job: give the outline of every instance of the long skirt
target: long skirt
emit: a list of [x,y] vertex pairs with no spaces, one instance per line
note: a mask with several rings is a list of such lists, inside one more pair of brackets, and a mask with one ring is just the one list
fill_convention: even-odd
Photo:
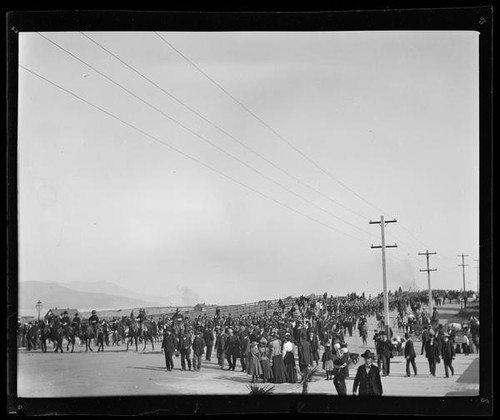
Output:
[[263,372],[262,369],[258,356],[252,355],[248,358],[247,374],[260,376]]
[[272,370],[274,381],[274,383],[282,383],[286,382],[285,367],[283,360],[283,358],[281,355],[277,355],[272,357]]
[[268,381],[273,379],[273,373],[271,365],[269,360],[267,359],[262,359],[260,362],[262,370],[262,374],[264,381]]
[[287,382],[292,383],[296,383],[297,381],[297,374],[294,354],[291,352],[287,352],[284,358],[285,374],[286,374]]

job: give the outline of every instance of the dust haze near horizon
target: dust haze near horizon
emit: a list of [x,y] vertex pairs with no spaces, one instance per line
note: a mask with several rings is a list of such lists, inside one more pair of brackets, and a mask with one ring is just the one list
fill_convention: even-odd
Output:
[[[98,32],[19,33],[19,43],[19,97],[18,172],[19,210],[19,282],[38,281],[65,283],[77,281],[109,281],[146,295],[171,296],[175,305],[239,303],[324,292],[338,296],[353,292],[376,295],[382,291],[381,251],[370,247],[381,242],[380,226],[369,221],[397,219],[386,226],[386,243],[399,245],[386,251],[388,289],[427,289],[424,251],[438,252],[430,257],[432,288],[462,289],[462,269],[457,254],[466,254],[466,288],[477,289],[476,261],[479,257],[479,73],[478,33],[469,31],[364,32]],[[249,113],[201,73],[193,63],[254,114]],[[101,109],[77,99],[70,92]]]

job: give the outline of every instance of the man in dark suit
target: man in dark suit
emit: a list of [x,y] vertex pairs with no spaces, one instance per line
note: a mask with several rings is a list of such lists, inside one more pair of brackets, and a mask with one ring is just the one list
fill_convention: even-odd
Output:
[[429,330],[429,338],[425,345],[425,350],[426,358],[428,359],[429,369],[432,376],[435,376],[436,368],[436,364],[440,362],[440,357],[441,353],[440,342],[435,339],[435,334],[433,330]]
[[201,367],[201,361],[204,350],[206,344],[201,334],[201,331],[197,331],[194,338],[192,346],[193,350],[193,370],[196,371],[200,371]]
[[211,360],[211,356],[214,343],[214,335],[210,326],[208,324],[205,328],[203,335],[204,340],[206,345],[206,360],[209,361]]
[[298,358],[299,368],[302,374],[303,379],[307,374],[308,369],[312,366],[314,359],[312,349],[310,342],[306,338],[306,336],[303,332],[300,336],[300,339],[298,347]]
[[170,329],[166,329],[164,335],[162,343],[162,348],[164,352],[167,371],[172,371],[173,367],[174,367],[173,362],[173,355],[177,347],[177,341],[175,336]]
[[246,372],[247,368],[247,363],[250,352],[250,341],[246,327],[241,333],[239,337],[241,345],[240,352],[240,361],[242,369],[241,370],[242,372]]
[[417,374],[417,369],[415,359],[416,359],[416,355],[414,347],[414,344],[410,334],[409,333],[405,333],[405,341],[406,339],[404,350],[404,354],[406,361],[406,374],[409,378],[410,376],[410,363],[412,367],[414,372],[415,377]]
[[378,367],[372,363],[375,355],[368,350],[367,350],[361,355],[365,360],[364,365],[359,366],[353,384],[353,396],[357,393],[359,386],[359,395],[373,395],[380,396],[383,394],[383,390],[380,375],[380,371]]
[[216,326],[216,341],[215,346],[217,354],[218,364],[222,369],[224,368],[225,356],[226,343],[227,337],[225,332],[220,326]]
[[241,344],[240,340],[238,336],[234,334],[233,330],[230,327],[228,330],[228,336],[225,344],[226,344],[225,350],[227,359],[229,366],[229,370],[235,370],[236,365],[236,361],[240,356]]
[[376,348],[378,359],[378,365],[379,369],[381,369],[384,376],[388,376],[390,373],[390,359],[392,355],[392,344],[390,340],[388,340],[385,331],[381,331],[379,334],[380,338],[377,342]]
[[191,369],[191,354],[192,342],[191,335],[186,328],[183,332],[181,332],[178,344],[178,350],[181,356],[181,366],[182,370],[186,370],[186,361],[190,371]]
[[451,371],[451,375],[454,376],[454,369],[452,365],[452,360],[455,359],[455,349],[453,343],[450,339],[449,333],[445,333],[443,339],[441,343],[441,354],[442,354],[445,371],[445,375],[448,379],[449,375],[449,371]]

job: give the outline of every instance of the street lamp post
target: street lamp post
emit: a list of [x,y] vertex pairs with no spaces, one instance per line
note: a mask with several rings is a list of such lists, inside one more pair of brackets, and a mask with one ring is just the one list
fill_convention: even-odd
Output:
[[36,308],[38,312],[38,321],[40,321],[40,313],[43,306],[42,302],[39,299],[38,302],[36,304]]

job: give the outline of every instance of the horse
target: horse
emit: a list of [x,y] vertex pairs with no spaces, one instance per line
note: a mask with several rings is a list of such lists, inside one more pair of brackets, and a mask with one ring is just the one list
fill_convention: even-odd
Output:
[[86,353],[89,349],[92,353],[93,350],[91,346],[91,341],[93,337],[93,331],[91,327],[86,325],[82,325],[80,329],[79,335],[80,341],[85,343],[85,349]]
[[97,328],[97,338],[96,340],[98,348],[97,352],[103,352],[104,350],[104,346],[106,331],[106,326],[101,324]]
[[40,336],[39,337],[40,341],[40,345],[42,352],[46,352],[47,350],[47,343],[46,345],[47,340],[51,340],[51,331],[50,326],[46,324],[41,320],[39,323],[39,332]]
[[154,343],[156,332],[153,323],[149,322],[143,322],[139,337],[141,339],[144,341],[144,345],[143,352],[146,348],[148,340],[150,342],[151,342],[153,352],[154,350]]
[[124,322],[125,322],[125,331],[127,347],[127,351],[128,351],[130,343],[134,342],[135,340],[136,351],[138,351],[138,343],[140,332],[139,327],[137,321],[134,319],[127,318]]
[[68,352],[71,344],[71,352],[74,352],[74,347],[76,340],[76,332],[74,327],[70,326],[67,326],[63,328],[63,336],[67,341],[67,345],[66,347]]
[[52,340],[55,344],[55,348],[54,352],[61,351],[61,354],[63,351],[62,344],[64,336],[64,332],[63,328],[60,324],[58,317],[54,317],[50,322],[51,336]]

